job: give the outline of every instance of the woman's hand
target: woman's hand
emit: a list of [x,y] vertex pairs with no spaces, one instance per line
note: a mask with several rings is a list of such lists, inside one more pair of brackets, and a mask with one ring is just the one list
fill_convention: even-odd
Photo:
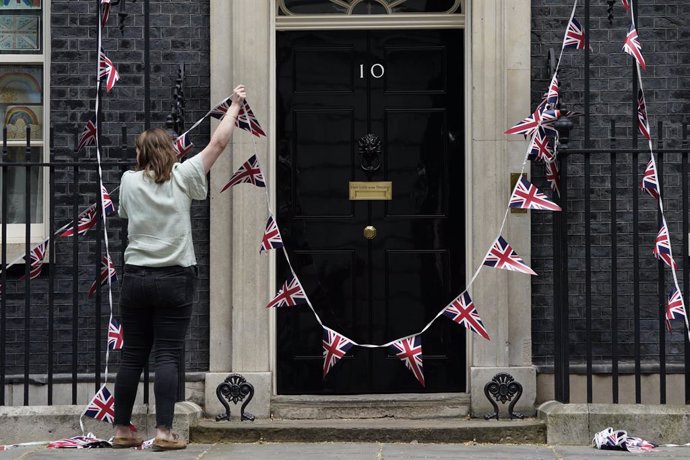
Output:
[[233,92],[230,97],[231,101],[236,104],[241,105],[242,101],[246,98],[246,89],[244,85],[240,84],[233,90]]

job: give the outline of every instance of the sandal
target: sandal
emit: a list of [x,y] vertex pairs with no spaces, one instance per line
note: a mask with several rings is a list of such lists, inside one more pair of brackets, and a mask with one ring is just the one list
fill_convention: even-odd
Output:
[[187,442],[181,439],[177,433],[172,433],[173,440],[171,440],[156,438],[155,439],[152,446],[153,451],[179,450],[187,448]]
[[112,448],[127,448],[138,447],[143,443],[143,439],[139,437],[135,436],[136,437],[114,437],[112,441]]

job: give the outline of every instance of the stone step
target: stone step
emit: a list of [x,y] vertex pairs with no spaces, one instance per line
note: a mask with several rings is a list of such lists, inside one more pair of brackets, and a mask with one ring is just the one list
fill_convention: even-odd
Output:
[[271,399],[271,414],[274,419],[369,419],[389,417],[408,419],[443,418],[463,418],[469,415],[470,409],[470,395],[466,393],[434,393],[430,394],[393,394],[371,395],[348,395],[326,396],[321,395],[275,396]]
[[484,443],[544,444],[546,440],[546,424],[536,419],[513,420],[451,419],[401,419],[313,420],[286,420],[268,419],[240,422],[236,416],[230,421],[216,422],[205,418],[190,430],[191,442],[200,443],[242,443],[265,442],[342,442],[459,443],[475,442]]

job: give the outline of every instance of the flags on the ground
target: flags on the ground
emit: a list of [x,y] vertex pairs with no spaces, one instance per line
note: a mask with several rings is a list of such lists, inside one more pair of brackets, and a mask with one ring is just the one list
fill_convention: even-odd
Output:
[[511,271],[515,271],[531,275],[537,275],[520,257],[500,234],[493,244],[486,256],[483,265],[499,269],[503,269]]
[[421,336],[416,336],[395,341],[389,348],[406,366],[411,371],[422,386],[425,386],[425,379],[423,373],[423,371]]
[[643,56],[641,50],[642,49],[636,29],[634,24],[631,24],[631,26],[625,40],[623,48],[624,52],[631,55],[638,63],[642,70],[646,70],[646,64]]
[[509,207],[516,208],[538,210],[561,211],[560,207],[541,192],[530,182],[522,175],[520,179],[517,183],[511,197]]
[[267,304],[267,308],[275,307],[277,308],[286,306],[290,307],[306,303],[306,295],[297,277],[292,274],[284,283],[281,289],[277,293],[275,297]]
[[454,299],[443,311],[443,315],[455,322],[478,334],[488,340],[490,340],[488,333],[482,321],[470,296],[469,292],[465,291]]
[[328,328],[324,327],[323,332],[323,355],[324,359],[323,368],[323,377],[325,378],[330,370],[339,360],[343,358],[349,349],[353,347],[353,342],[340,334]]
[[274,216],[269,216],[266,226],[264,234],[262,240],[260,248],[260,253],[273,249],[278,249],[284,246],[280,232],[276,222],[273,217]]
[[220,192],[224,191],[230,187],[240,183],[250,183],[258,187],[265,187],[265,181],[256,155],[252,155],[233,175],[228,183],[222,188]]

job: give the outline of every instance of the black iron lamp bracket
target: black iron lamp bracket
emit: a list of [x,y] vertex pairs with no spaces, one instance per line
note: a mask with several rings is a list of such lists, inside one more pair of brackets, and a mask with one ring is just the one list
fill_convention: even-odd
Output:
[[523,414],[517,412],[513,412],[514,407],[521,396],[523,392],[523,388],[521,384],[514,379],[509,373],[498,373],[484,386],[484,392],[487,398],[493,407],[494,411],[493,413],[485,415],[486,420],[493,418],[499,421],[499,410],[497,402],[504,404],[509,401],[508,413],[511,419],[516,418],[520,419],[525,418]]
[[233,402],[235,405],[242,401],[240,421],[254,421],[256,417],[248,412],[245,412],[245,408],[253,398],[254,394],[254,387],[242,375],[233,373],[228,376],[223,382],[219,384],[216,390],[216,394],[219,400],[226,410],[225,414],[220,414],[216,417],[216,421],[230,420],[230,409],[229,402]]

